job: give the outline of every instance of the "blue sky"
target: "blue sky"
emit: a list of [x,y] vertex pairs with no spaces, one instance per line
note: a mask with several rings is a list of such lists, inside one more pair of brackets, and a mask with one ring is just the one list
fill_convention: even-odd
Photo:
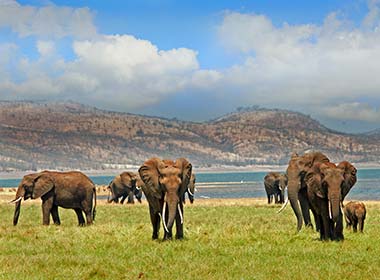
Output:
[[211,119],[232,111],[237,107],[255,105],[299,111],[310,115],[329,127],[348,132],[366,131],[380,127],[380,82],[378,78],[380,49],[380,4],[378,0],[360,1],[134,1],[24,1],[0,0],[0,99],[13,100],[72,100],[106,109],[198,121]]

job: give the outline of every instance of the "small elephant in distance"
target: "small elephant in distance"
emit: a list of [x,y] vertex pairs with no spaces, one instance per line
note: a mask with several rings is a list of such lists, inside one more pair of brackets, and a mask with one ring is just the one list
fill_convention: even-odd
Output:
[[83,226],[85,222],[82,211],[86,214],[87,225],[92,224],[95,218],[96,206],[96,189],[94,184],[85,174],[76,171],[66,172],[61,172],[43,171],[43,172],[25,175],[17,188],[16,198],[10,202],[15,204],[15,208],[13,224],[17,225],[19,217],[21,205],[21,200],[34,199],[41,198],[42,202],[43,225],[49,225],[51,215],[55,224],[60,226],[60,219],[58,213],[58,207],[74,209],[77,215],[79,225]]
[[363,232],[364,227],[364,223],[366,216],[366,208],[364,203],[363,202],[353,201],[348,202],[343,208],[345,218],[346,222],[346,228],[350,229],[352,225],[353,227],[353,232],[357,232],[357,227],[359,224],[359,232]]
[[276,204],[280,203],[284,203],[284,197],[285,191],[287,184],[287,178],[286,174],[282,174],[277,172],[269,172],[264,178],[264,185],[268,200],[268,204],[272,203],[273,196]]
[[140,182],[140,187],[136,186],[139,179],[141,183],[142,182],[137,173],[131,172],[122,172],[121,174],[116,176],[109,184],[107,188],[111,195],[111,199],[109,196],[107,200],[110,204],[112,202],[119,203],[119,198],[121,198],[120,203],[123,204],[126,198],[128,198],[127,203],[134,204],[134,195],[140,203],[142,195],[141,186]]

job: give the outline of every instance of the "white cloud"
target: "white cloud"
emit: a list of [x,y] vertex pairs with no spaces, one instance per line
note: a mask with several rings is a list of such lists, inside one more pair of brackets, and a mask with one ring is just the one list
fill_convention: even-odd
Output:
[[0,0],[0,27],[8,27],[22,37],[33,35],[47,37],[60,38],[66,36],[72,36],[82,38],[88,38],[96,35],[96,29],[93,23],[93,13],[87,8],[80,8],[60,7],[52,4],[44,7],[36,7],[25,5],[20,5],[18,2],[10,0]]
[[55,50],[55,47],[54,42],[50,41],[37,41],[37,49],[41,56],[46,57],[44,56],[49,56],[53,54]]
[[380,105],[380,80],[377,75],[380,71],[380,65],[378,61],[380,54],[380,32],[378,7],[376,3],[371,6],[368,15],[361,26],[354,27],[352,23],[339,19],[336,13],[329,14],[322,25],[290,25],[285,23],[278,27],[274,26],[270,19],[264,15],[246,14],[227,12],[219,29],[219,36],[227,48],[246,54],[246,61],[242,64],[233,66],[225,71],[224,82],[241,94],[236,97],[251,103],[274,107],[290,107],[300,110],[319,113],[327,106],[356,102],[362,98],[374,100]]
[[336,106],[332,106],[322,109],[326,116],[330,117],[334,119],[343,120],[356,120],[368,122],[374,122],[372,123],[380,122],[380,110],[375,108],[370,105],[365,103],[354,102],[352,103],[348,103],[340,104]]

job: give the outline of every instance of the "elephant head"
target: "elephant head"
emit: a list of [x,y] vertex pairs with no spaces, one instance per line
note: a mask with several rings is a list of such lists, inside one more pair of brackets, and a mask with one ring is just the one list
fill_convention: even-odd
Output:
[[122,204],[124,201],[125,197],[130,196],[131,198],[133,196],[135,192],[138,175],[132,172],[122,172],[121,174],[116,176],[109,184],[107,188],[111,194],[112,196],[113,197],[107,199],[109,203],[113,201],[117,203],[119,199],[119,197],[124,197],[122,200]]
[[313,194],[315,196],[326,201],[328,209],[329,217],[334,223],[337,222],[339,217],[341,213],[340,209],[340,205],[342,200],[342,185],[344,181],[343,172],[340,168],[336,168],[335,164],[331,163],[316,163],[310,171],[306,174],[305,179],[308,188],[308,192]]
[[344,181],[342,185],[342,202],[350,190],[355,184],[357,180],[357,170],[352,164],[347,161],[342,161],[344,162],[339,163],[337,167],[337,168],[342,170],[343,171]]
[[[143,191],[150,205],[154,212],[159,213],[162,211],[162,216],[166,232],[170,233],[177,214],[177,208],[178,210],[178,214],[182,217],[181,209],[182,205],[181,199],[186,189],[191,177],[192,169],[192,165],[184,158],[177,159],[175,162],[171,160],[162,160],[158,158],[153,158],[148,160],[140,167],[139,172],[140,176],[144,183],[143,187]],[[168,209],[167,222],[165,213],[166,208]],[[164,206],[162,206],[162,201],[164,202]]]
[[[306,193],[299,196],[301,189],[305,189],[304,176],[316,162],[329,162],[329,159],[323,154],[319,152],[311,152],[300,156],[297,154],[293,154],[289,162],[288,167],[286,173],[288,180],[288,198],[291,204],[293,210],[297,218],[297,228],[299,232],[302,226],[302,218],[304,218],[305,224],[311,224],[310,219],[309,209],[307,200]],[[299,198],[301,203],[301,210],[299,203]]]
[[10,202],[15,204],[15,209],[13,223],[15,225],[17,225],[20,212],[21,204],[22,199],[26,200],[30,198],[35,199],[40,197],[44,195],[54,188],[54,183],[52,178],[46,173],[42,172],[40,173],[25,175],[19,185],[17,190],[15,199]]

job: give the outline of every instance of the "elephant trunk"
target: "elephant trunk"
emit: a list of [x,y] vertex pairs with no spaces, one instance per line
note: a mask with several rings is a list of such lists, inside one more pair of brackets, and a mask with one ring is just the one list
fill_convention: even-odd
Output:
[[335,224],[338,220],[340,215],[340,198],[338,197],[330,197],[329,200],[329,206],[328,204],[329,210],[329,214],[330,218]]
[[16,197],[14,201],[12,201],[16,203],[15,206],[15,210],[14,214],[13,223],[14,226],[17,225],[19,217],[21,205],[21,201],[25,194],[25,190],[20,186],[19,186],[16,193]]
[[297,219],[297,230],[300,231],[302,227],[302,214],[298,200],[298,194],[299,188],[294,188],[289,186],[288,189],[288,198],[291,204],[291,206]]
[[167,207],[168,209],[168,220],[167,227],[170,233],[173,226],[177,213],[177,207],[179,200],[177,196],[168,194],[166,196]]

